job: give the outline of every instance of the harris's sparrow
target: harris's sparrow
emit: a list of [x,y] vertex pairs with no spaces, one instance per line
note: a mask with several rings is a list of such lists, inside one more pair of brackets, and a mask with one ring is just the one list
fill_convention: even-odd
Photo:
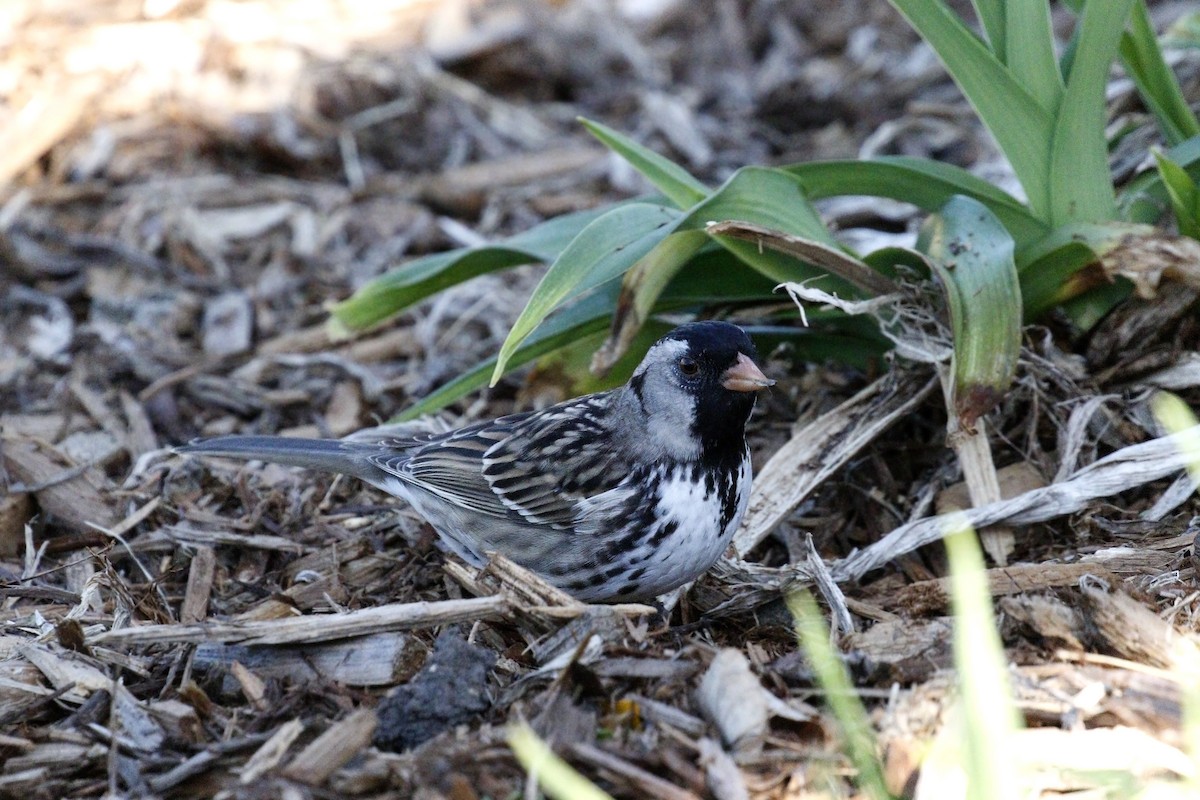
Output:
[[772,385],[756,364],[756,350],[745,332],[730,323],[707,321],[680,325],[652,346],[625,387],[573,399],[538,411],[514,414],[445,433],[366,441],[301,439],[266,436],[221,436],[177,448],[183,453],[262,460],[352,475],[409,502],[435,529],[446,547],[474,565],[483,565],[486,551],[498,551],[583,600],[627,601],[652,598],[691,581],[709,568],[727,547],[746,509],[751,485],[751,463],[744,432],[759,389]]

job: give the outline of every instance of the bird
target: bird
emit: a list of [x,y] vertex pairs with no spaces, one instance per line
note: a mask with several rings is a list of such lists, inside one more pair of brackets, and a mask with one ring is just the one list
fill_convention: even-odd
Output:
[[229,435],[197,440],[175,449],[184,454],[266,461],[353,476],[409,503],[438,533],[441,545],[474,566],[485,565],[489,551],[497,551],[584,602],[627,602],[652,600],[699,577],[724,553],[747,508],[753,472],[745,433],[759,390],[775,385],[759,368],[757,351],[745,331],[732,323],[708,320],[679,325],[654,343],[624,386],[572,399],[538,410],[512,414],[446,432],[398,436],[353,435],[344,439],[308,439],[273,436]]

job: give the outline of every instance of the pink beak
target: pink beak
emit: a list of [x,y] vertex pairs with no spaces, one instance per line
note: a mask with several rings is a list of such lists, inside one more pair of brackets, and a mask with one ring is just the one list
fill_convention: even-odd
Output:
[[767,378],[755,363],[743,353],[739,353],[736,363],[722,374],[722,386],[730,391],[751,392],[774,385],[775,381]]

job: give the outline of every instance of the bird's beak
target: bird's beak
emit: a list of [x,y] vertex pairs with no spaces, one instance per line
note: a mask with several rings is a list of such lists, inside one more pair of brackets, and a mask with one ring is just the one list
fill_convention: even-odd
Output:
[[751,392],[774,385],[775,381],[767,378],[753,361],[743,353],[739,353],[735,364],[723,373],[721,381],[723,387],[731,391],[746,392]]

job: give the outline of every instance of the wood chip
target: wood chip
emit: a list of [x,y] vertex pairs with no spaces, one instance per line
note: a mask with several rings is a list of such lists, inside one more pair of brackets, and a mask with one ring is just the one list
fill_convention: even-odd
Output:
[[130,455],[135,459],[142,454],[159,449],[159,442],[153,426],[143,406],[127,391],[123,389],[118,393],[125,420],[126,436],[124,444]]
[[214,548],[202,545],[197,547],[190,563],[186,590],[180,613],[180,621],[185,624],[199,622],[207,617],[209,600],[215,575],[216,557]]
[[1050,645],[1083,651],[1084,620],[1079,611],[1056,597],[1043,594],[1023,594],[1012,597],[1001,598],[998,606],[1006,616],[1028,626]]
[[1096,632],[1115,653],[1132,661],[1193,675],[1200,671],[1200,646],[1194,638],[1178,631],[1147,607],[1120,591],[1108,591],[1099,585],[1091,584],[1082,588],[1086,616]]
[[25,539],[25,526],[33,516],[34,508],[31,496],[23,491],[0,495],[0,558],[9,558],[20,555],[24,549]]
[[4,438],[0,443],[4,465],[10,476],[31,490],[42,510],[58,519],[65,525],[77,531],[91,531],[91,524],[109,528],[117,522],[117,516],[112,506],[98,487],[106,483],[96,470],[83,469],[72,463],[48,443],[23,438]]
[[266,686],[264,681],[239,662],[235,661],[230,665],[230,672],[237,681],[245,697],[257,710],[262,711],[266,710]]
[[[984,573],[989,594],[995,597],[1076,585],[1083,579],[1090,576],[1116,581],[1116,576],[1104,566],[1092,563],[1069,564],[1017,564],[989,569]],[[951,579],[947,577],[911,583],[883,596],[871,599],[884,608],[903,609],[907,616],[916,617],[943,612],[949,608]]]
[[251,783],[274,768],[280,763],[295,740],[303,731],[305,726],[299,718],[284,723],[248,760],[241,769],[239,780],[243,785]]
[[70,694],[77,698],[97,690],[107,690],[111,687],[112,679],[102,671],[83,660],[78,654],[56,648],[43,644],[31,642],[18,648],[21,655],[40,670],[55,689],[71,688]]
[[362,708],[331,726],[291,761],[282,774],[289,778],[313,786],[321,785],[338,769],[344,765],[370,743],[378,721],[373,709]]
[[205,731],[194,706],[176,699],[152,701],[148,706],[148,711],[164,729],[171,740],[195,745],[205,740]]
[[390,686],[414,673],[424,659],[425,647],[412,636],[399,632],[383,632],[332,643],[279,646],[228,645],[214,642],[198,645],[194,658],[195,665],[231,668],[236,661],[253,671],[256,675],[302,683],[316,680],[350,686]]
[[713,739],[705,738],[700,740],[700,763],[704,767],[706,783],[715,800],[749,800],[750,796],[741,772],[733,758]]

